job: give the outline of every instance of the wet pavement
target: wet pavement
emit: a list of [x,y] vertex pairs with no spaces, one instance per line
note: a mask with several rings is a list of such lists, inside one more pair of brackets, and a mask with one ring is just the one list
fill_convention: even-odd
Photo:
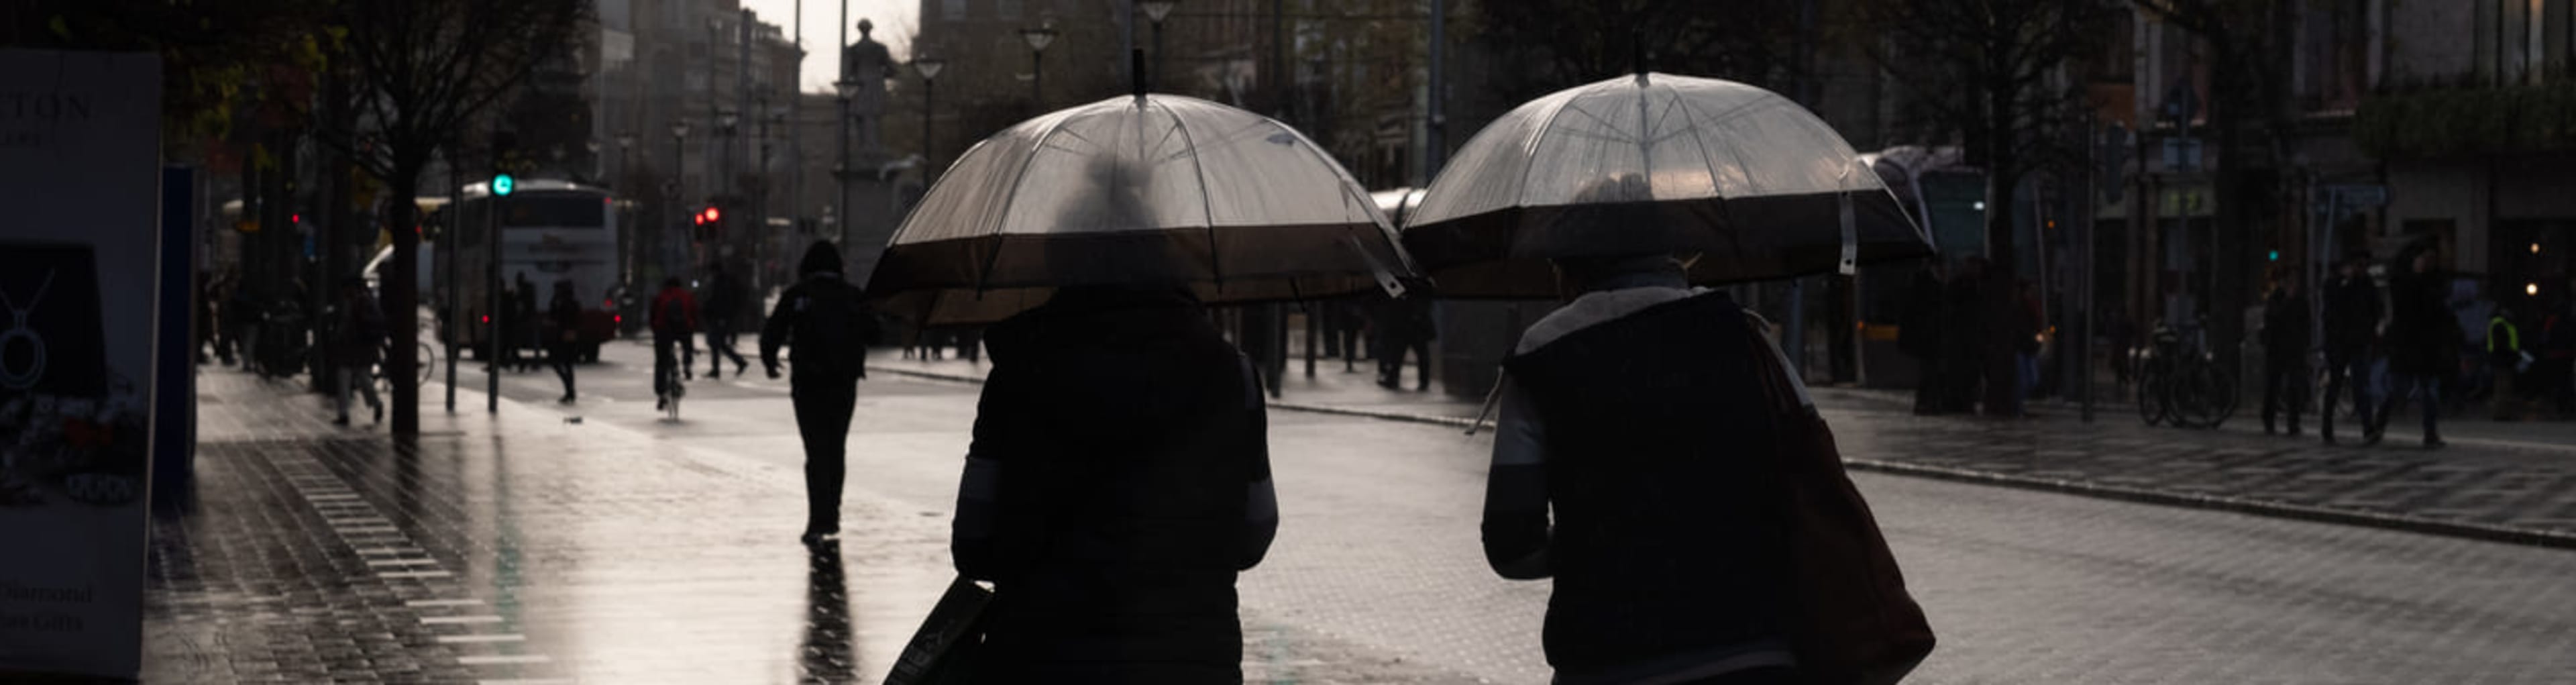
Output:
[[[782,382],[756,378],[696,382],[676,424],[651,411],[642,347],[618,344],[583,372],[583,402],[559,407],[550,374],[505,374],[500,415],[484,415],[481,393],[460,392],[461,414],[441,414],[435,387],[425,394],[424,437],[398,444],[377,429],[332,427],[318,398],[219,369],[202,377],[198,503],[156,527],[147,611],[147,680],[179,682],[874,682],[949,579],[946,528],[975,399],[974,385],[880,375],[862,386],[839,554],[811,555],[793,539],[803,519],[798,449]],[[2576,666],[2576,552],[1889,476],[1859,475],[1944,643],[1912,682],[2570,682]],[[1544,683],[1548,674],[1536,640],[1548,584],[1499,581],[1485,567],[1476,536],[1488,440],[1442,426],[1316,413],[1274,412],[1271,434],[1284,523],[1269,560],[1242,578],[1248,681],[1268,683]],[[2032,437],[2046,425],[1924,420],[1837,400],[1835,423],[1853,453],[1877,453],[1900,441],[1938,441],[1935,454],[2070,444],[2105,453],[2128,448],[2104,438]],[[1433,396],[1381,391],[1364,374],[1301,394],[1292,375],[1287,401],[1363,406],[1465,406]],[[2449,451],[2439,456],[2525,468],[2548,465],[2552,453]]]
[[[1864,469],[2220,508],[2576,548],[2576,435],[2550,424],[2473,421],[2453,423],[2451,447],[2427,452],[2410,426],[2392,426],[2385,443],[2367,448],[2348,430],[2343,445],[2325,446],[2316,439],[2266,436],[2241,416],[2231,430],[2209,431],[2146,427],[2120,406],[2104,407],[2092,424],[2081,423],[2073,407],[2051,406],[2034,419],[1994,420],[1963,416],[1915,417],[1907,394],[1820,388],[1815,393],[1848,459]],[[1373,372],[1343,373],[1338,362],[1329,362],[1311,379],[1292,361],[1279,405],[1462,427],[1481,410],[1481,402],[1373,385]],[[936,361],[877,359],[874,368],[887,372],[963,380],[980,379],[988,366],[951,359]]]

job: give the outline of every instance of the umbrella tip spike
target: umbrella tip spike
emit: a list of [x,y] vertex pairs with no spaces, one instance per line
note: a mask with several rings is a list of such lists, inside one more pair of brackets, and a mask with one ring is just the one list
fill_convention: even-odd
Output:
[[1130,50],[1131,82],[1133,86],[1133,95],[1141,99],[1148,94],[1150,86],[1147,80],[1145,49],[1139,47]]
[[1633,28],[1630,33],[1631,43],[1631,65],[1633,73],[1642,81],[1648,72],[1647,54],[1643,27]]

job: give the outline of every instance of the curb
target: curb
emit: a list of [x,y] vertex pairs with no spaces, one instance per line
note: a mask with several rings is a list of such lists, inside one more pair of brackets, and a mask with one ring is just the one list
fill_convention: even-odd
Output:
[[[1965,469],[1846,457],[1843,463],[1852,470],[2057,493],[2193,509],[2214,510],[2269,517],[2408,532],[2548,548],[2576,550],[2576,533],[2443,520],[2410,515],[2381,513],[2226,496],[2179,493],[2072,480],[2032,477]],[[1270,407],[1287,410],[1441,426],[1464,430],[1472,419],[1272,401]],[[869,365],[868,370],[926,379],[981,384],[980,377]]]

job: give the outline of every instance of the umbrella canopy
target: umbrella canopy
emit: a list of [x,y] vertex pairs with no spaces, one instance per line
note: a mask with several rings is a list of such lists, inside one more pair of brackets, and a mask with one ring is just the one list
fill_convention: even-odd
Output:
[[1455,155],[1406,221],[1402,242],[1447,297],[1542,298],[1557,295],[1550,258],[1660,253],[1697,254],[1690,276],[1702,284],[1775,279],[1932,254],[1930,244],[1873,172],[1833,130],[1809,112],[1773,92],[1725,80],[1642,73],[1557,92],[1518,107],[1482,130]]
[[1269,118],[1204,100],[1156,94],[1121,97],[1047,114],[998,133],[963,154],[895,231],[867,287],[880,307],[931,326],[993,322],[1042,303],[1060,286],[1135,285],[1185,287],[1210,304],[1317,298],[1391,285],[1412,272],[1391,224],[1347,171],[1296,130]]

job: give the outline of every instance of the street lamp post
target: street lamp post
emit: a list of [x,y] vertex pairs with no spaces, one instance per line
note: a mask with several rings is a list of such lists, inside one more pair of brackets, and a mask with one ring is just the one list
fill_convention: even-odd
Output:
[[[630,205],[633,198],[629,188],[631,181],[631,153],[639,139],[632,131],[621,131],[614,137],[619,151],[618,175],[610,187],[616,189],[616,195],[625,196]],[[638,242],[629,230],[621,230],[618,235],[620,241],[618,283],[631,289],[635,266],[634,247]],[[620,226],[631,226],[632,222],[628,216],[618,216]]]
[[1165,69],[1164,21],[1177,5],[1177,0],[1145,0],[1137,3],[1137,7],[1145,13],[1151,23],[1154,60],[1147,88],[1159,90],[1164,87],[1163,81]]
[[[670,208],[685,207],[686,187],[685,142],[691,126],[685,118],[671,123],[670,130],[674,142],[675,156],[671,196],[664,204]],[[665,244],[654,246],[659,253],[655,261],[666,275],[671,270],[667,260],[671,252],[668,238],[656,242]],[[667,218],[676,220],[680,213],[665,212]],[[679,230],[676,223],[666,230]]]
[[861,85],[857,82],[846,77],[834,83],[840,112],[836,122],[839,150],[834,172],[837,190],[837,195],[834,207],[836,219],[834,229],[837,243],[846,241],[846,217],[848,213],[848,181],[850,161],[849,123],[852,100]]
[[772,148],[772,127],[785,129],[787,114],[784,108],[765,108],[767,113],[758,143],[759,176],[752,234],[752,278],[755,292],[764,292],[768,278],[768,267],[765,260],[772,238],[769,232],[770,205],[773,184],[770,156]]
[[924,83],[923,130],[922,138],[923,176],[925,189],[933,179],[938,168],[935,164],[935,144],[933,118],[935,110],[933,102],[936,77],[945,67],[944,60],[931,56],[922,56],[914,59],[914,65]]
[[1043,91],[1043,53],[1058,35],[1050,22],[1037,27],[1022,29],[1021,34],[1032,50],[1032,105],[1035,112],[1044,112]]

